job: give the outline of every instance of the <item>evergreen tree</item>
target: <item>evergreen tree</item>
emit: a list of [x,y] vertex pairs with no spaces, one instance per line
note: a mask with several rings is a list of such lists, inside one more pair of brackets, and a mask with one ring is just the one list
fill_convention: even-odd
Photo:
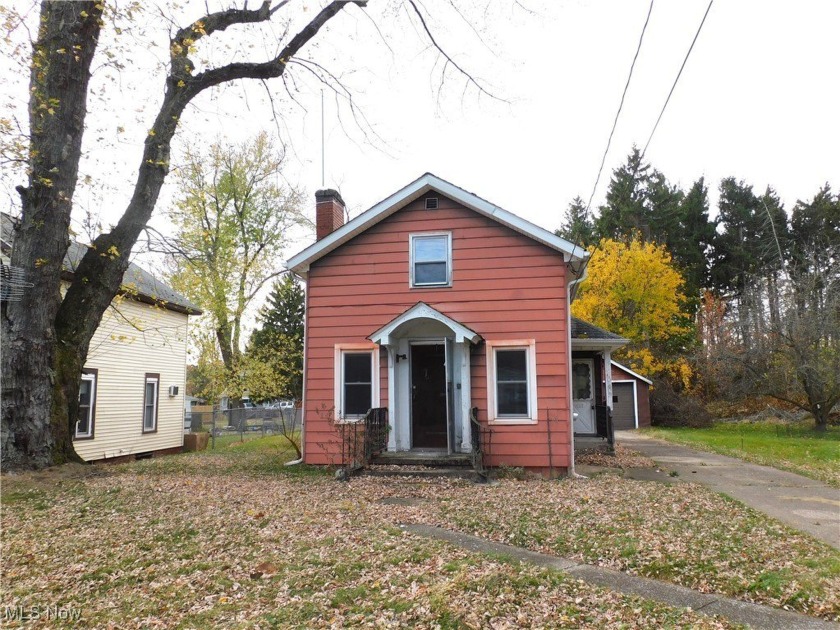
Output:
[[645,231],[642,236],[659,244],[665,244],[673,254],[674,244],[682,238],[681,229],[681,204],[684,194],[678,186],[671,185],[662,173],[654,169],[648,178],[645,202],[645,212],[644,219]]
[[[833,257],[840,249],[840,193],[833,195],[830,186],[827,182],[810,202],[798,201],[792,212],[791,225],[791,238],[794,262],[803,267],[821,267],[829,270],[835,278],[840,272],[840,261]],[[808,253],[813,253],[813,260],[808,260]]]
[[813,281],[802,283],[797,287],[798,295],[797,301],[801,311],[809,303],[812,308],[818,308],[825,304],[826,291],[840,286],[840,194],[833,195],[830,186],[826,183],[809,203],[798,201],[792,212],[791,227],[791,275],[799,277],[811,277]]
[[692,306],[698,306],[702,290],[709,287],[709,256],[716,236],[715,223],[709,220],[709,211],[708,190],[702,177],[691,186],[687,193],[682,196],[678,212],[679,217],[678,226],[672,233],[667,244],[685,279],[685,292]]
[[569,205],[566,212],[564,221],[559,230],[554,231],[557,235],[577,245],[580,245],[586,248],[596,243],[594,232],[595,228],[593,220],[590,217],[585,203],[578,195]]
[[270,365],[277,374],[277,382],[282,384],[280,396],[297,400],[302,397],[303,340],[304,336],[305,294],[302,287],[290,273],[275,283],[265,305],[258,314],[263,325],[252,334],[250,341],[249,355]]
[[606,205],[600,207],[600,215],[595,222],[597,238],[621,239],[627,237],[637,230],[646,238],[649,225],[649,219],[646,204],[648,198],[649,174],[649,165],[644,163],[639,149],[635,145],[625,164],[619,167],[614,171],[607,194]]

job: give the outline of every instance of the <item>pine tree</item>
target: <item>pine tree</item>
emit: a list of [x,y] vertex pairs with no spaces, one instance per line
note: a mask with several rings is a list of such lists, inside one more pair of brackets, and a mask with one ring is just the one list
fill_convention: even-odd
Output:
[[648,198],[649,174],[649,165],[644,163],[639,149],[635,145],[625,164],[614,170],[607,194],[606,205],[600,207],[600,216],[595,221],[597,237],[617,239],[628,237],[635,231],[639,231],[645,239],[648,235],[649,219],[646,203]]
[[575,244],[586,248],[596,243],[594,232],[595,228],[594,223],[589,214],[585,202],[578,195],[569,205],[566,212],[564,221],[560,229],[556,230],[557,235]]
[[[831,271],[831,275],[835,277],[840,273],[840,261],[833,257],[840,249],[840,193],[833,195],[830,186],[827,182],[810,202],[798,201],[792,212],[791,225],[791,237],[794,262],[801,266],[809,266],[822,267]],[[808,254],[812,254],[813,260],[808,260]]]
[[716,236],[715,223],[709,220],[709,211],[708,190],[701,176],[680,200],[678,213],[679,217],[678,224],[667,243],[672,254],[685,280],[685,293],[692,306],[698,307],[702,291],[710,286],[709,269],[709,256]]
[[302,399],[303,340],[304,336],[305,294],[302,287],[291,274],[287,274],[282,279],[275,282],[266,304],[261,310],[259,316],[262,323],[261,327],[253,332],[248,351],[250,356],[270,365],[277,374],[277,381],[284,384],[280,396],[293,399]]

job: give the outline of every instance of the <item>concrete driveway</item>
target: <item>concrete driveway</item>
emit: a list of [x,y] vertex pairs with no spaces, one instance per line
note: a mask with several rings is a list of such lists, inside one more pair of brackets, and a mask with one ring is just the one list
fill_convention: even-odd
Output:
[[807,533],[840,550],[840,490],[803,476],[769,467],[748,463],[738,459],[700,451],[644,436],[632,431],[616,431],[616,441],[649,457],[665,470],[676,472],[679,479],[699,483],[732,497],[755,509],[763,512],[790,526]]

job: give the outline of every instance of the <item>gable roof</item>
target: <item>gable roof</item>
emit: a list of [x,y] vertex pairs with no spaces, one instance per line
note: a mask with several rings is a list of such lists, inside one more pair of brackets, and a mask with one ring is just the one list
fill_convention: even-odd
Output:
[[645,377],[635,372],[626,366],[617,362],[618,361],[611,360],[611,364],[618,369],[637,379],[642,381],[652,386],[652,381]]
[[[191,315],[199,315],[203,312],[199,307],[145,270],[131,262],[122,279],[122,284],[129,289],[125,293],[136,300],[143,302],[158,305],[171,310]],[[62,266],[64,275],[72,276],[89,248],[85,245],[72,240],[65,255]],[[3,212],[0,216],[0,246],[5,254],[10,251],[13,243],[15,220],[9,215]]]
[[287,261],[286,266],[299,275],[305,277],[311,264],[339,247],[353,238],[396,212],[412,201],[421,197],[430,191],[435,191],[542,244],[562,254],[567,262],[573,260],[582,261],[590,256],[585,248],[576,245],[484,199],[430,173],[425,174],[356,217],[333,232],[300,252]]

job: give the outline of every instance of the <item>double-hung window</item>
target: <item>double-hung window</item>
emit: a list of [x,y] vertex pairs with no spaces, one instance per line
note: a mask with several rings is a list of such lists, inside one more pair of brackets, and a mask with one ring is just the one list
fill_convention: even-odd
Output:
[[417,287],[450,286],[452,281],[452,258],[451,233],[445,232],[443,233],[426,233],[410,235],[410,286]]
[[336,346],[335,389],[336,416],[338,420],[355,420],[363,417],[369,409],[379,406],[378,372],[379,368],[379,349],[365,344],[348,344]]
[[74,439],[92,439],[94,436],[94,428],[96,397],[96,389],[97,371],[94,369],[84,369],[81,378],[79,394],[79,413],[75,428]]
[[536,360],[534,340],[514,340],[510,341],[487,341],[488,380],[488,395],[490,418],[492,422],[516,424],[537,422]]
[[160,378],[159,374],[152,374],[146,373],[145,378],[144,403],[143,414],[143,433],[157,432],[159,387]]

